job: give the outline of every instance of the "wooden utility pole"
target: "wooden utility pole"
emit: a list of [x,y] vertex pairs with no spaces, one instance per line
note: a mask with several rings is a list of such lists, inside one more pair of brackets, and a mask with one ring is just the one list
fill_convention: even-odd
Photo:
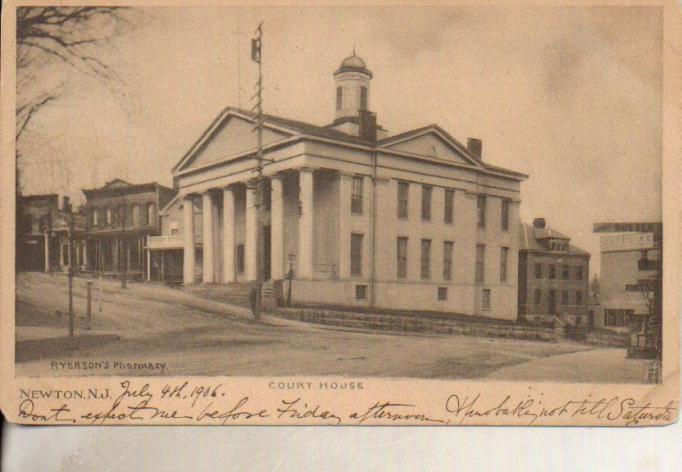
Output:
[[257,102],[252,109],[256,114],[257,150],[257,162],[256,201],[255,203],[257,211],[256,234],[257,239],[256,244],[257,251],[256,258],[256,302],[254,308],[254,317],[259,320],[262,307],[262,292],[264,275],[263,272],[264,251],[263,230],[264,190],[265,180],[263,176],[263,119],[262,92],[263,88],[262,83],[262,38],[263,34],[261,21],[256,31],[256,38],[252,39],[252,60],[258,64],[258,77],[255,96]]
[[75,223],[74,220],[74,216],[71,203],[69,201],[65,206],[64,210],[68,226],[68,256],[69,260],[68,271],[68,315],[69,317],[68,322],[69,336],[74,336],[74,321],[73,298],[73,279],[74,275],[73,260],[73,255],[74,249],[73,244]]

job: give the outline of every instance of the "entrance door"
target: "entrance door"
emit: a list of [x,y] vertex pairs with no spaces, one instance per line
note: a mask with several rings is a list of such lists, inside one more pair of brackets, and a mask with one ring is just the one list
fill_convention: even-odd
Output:
[[263,227],[263,280],[270,280],[271,276],[271,226],[265,224]]
[[555,315],[556,313],[556,291],[554,290],[550,290],[549,293],[549,314],[551,315]]

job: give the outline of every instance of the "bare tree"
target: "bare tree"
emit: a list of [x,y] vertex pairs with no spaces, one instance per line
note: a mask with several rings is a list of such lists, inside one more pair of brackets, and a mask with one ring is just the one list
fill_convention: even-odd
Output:
[[118,74],[108,64],[98,57],[102,46],[121,32],[120,24],[129,24],[125,7],[55,7],[21,7],[17,9],[16,37],[17,41],[17,79],[16,138],[18,142],[29,123],[38,111],[58,98],[62,90],[61,84],[50,84],[47,89],[32,93],[24,93],[30,85],[34,84],[46,67],[55,62],[66,65],[82,74],[90,76],[105,83],[120,81]]

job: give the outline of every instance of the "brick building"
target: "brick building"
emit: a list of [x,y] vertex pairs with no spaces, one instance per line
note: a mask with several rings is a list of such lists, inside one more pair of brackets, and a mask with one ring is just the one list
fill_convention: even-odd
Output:
[[519,285],[518,306],[519,320],[536,323],[553,323],[556,317],[560,317],[563,321],[575,326],[591,326],[592,322],[589,318],[588,307],[589,265],[590,253],[570,244],[570,238],[557,231],[547,227],[544,218],[536,218],[532,225],[522,224],[521,231],[518,274]]
[[158,212],[164,206],[175,196],[175,191],[156,182],[139,184],[132,184],[120,179],[116,179],[97,189],[82,190],[86,197],[85,211],[86,221],[85,241],[86,271],[117,277],[125,269],[128,277],[135,279],[145,279],[147,261],[145,246],[147,235],[158,235],[160,231]]
[[73,260],[75,270],[80,270],[84,268],[84,246],[83,242],[84,226],[83,214],[74,211],[73,240],[73,255],[69,243],[69,215],[66,210],[69,205],[69,198],[64,196],[62,208],[59,204],[59,198],[57,194],[42,194],[17,197],[17,228],[16,261],[18,271],[39,271],[43,272],[60,271],[67,271]]

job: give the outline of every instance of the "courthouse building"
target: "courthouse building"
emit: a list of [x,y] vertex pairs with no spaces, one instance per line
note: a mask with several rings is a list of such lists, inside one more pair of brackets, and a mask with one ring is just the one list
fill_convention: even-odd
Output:
[[[370,113],[372,73],[356,54],[345,59],[334,73],[336,104],[335,121],[323,127],[270,115],[264,115],[264,174],[268,183],[264,199],[263,242],[264,250],[263,275],[268,283],[281,281],[291,266],[294,274],[292,299],[296,302],[453,312],[509,319],[517,318],[517,267],[518,263],[520,184],[527,176],[485,163],[481,140],[471,139],[464,146],[436,124],[393,135],[377,124],[376,114]],[[166,252],[175,267],[181,258],[184,284],[240,284],[257,279],[256,141],[254,115],[242,110],[227,107],[172,169],[178,196],[161,211],[161,237],[149,237],[148,249],[154,253]]]

